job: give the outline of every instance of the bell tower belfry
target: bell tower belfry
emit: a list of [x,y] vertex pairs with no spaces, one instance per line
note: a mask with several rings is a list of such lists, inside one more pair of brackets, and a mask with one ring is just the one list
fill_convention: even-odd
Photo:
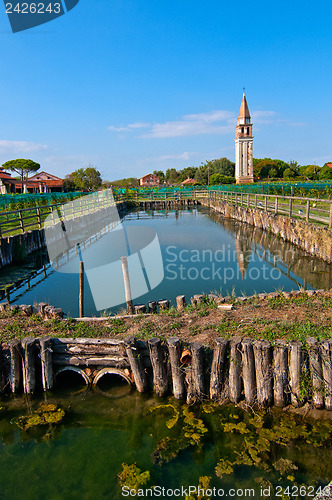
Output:
[[244,183],[254,183],[253,172],[253,140],[251,119],[245,93],[243,93],[242,103],[237,121],[235,144],[235,178],[237,184]]

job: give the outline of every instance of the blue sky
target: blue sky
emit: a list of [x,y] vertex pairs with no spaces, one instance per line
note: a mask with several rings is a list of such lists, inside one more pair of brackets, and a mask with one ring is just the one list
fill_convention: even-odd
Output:
[[3,4],[0,5],[0,164],[12,158],[25,157],[40,162],[43,170],[62,176],[91,163],[101,171],[103,178],[111,180],[124,177],[141,176],[156,169],[181,168],[224,156],[234,160],[235,125],[244,86],[254,127],[254,156],[297,160],[301,164],[316,163],[320,165],[332,160],[331,120],[332,114],[331,88],[332,84],[332,3],[327,1],[315,2],[303,0],[234,2],[219,0],[80,0],[79,4],[64,16],[42,26],[18,33],[12,34]]

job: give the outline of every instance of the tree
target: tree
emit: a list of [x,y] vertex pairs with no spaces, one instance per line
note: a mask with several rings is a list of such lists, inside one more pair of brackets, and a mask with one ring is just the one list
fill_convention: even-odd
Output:
[[306,166],[301,166],[299,170],[300,175],[310,180],[317,180],[320,169],[321,168],[316,165],[304,165]]
[[163,171],[160,171],[154,170],[153,173],[154,174],[158,176],[160,184],[164,183],[165,177],[165,175]]
[[293,169],[289,168],[285,170],[283,174],[283,178],[286,180],[291,180],[297,177],[298,175],[298,173]]
[[3,168],[8,170],[13,171],[19,174],[21,179],[22,193],[24,189],[24,178],[27,179],[29,172],[36,172],[40,168],[40,164],[30,159],[15,159],[17,160],[12,160],[5,162],[2,166]]
[[166,172],[165,178],[166,182],[171,183],[175,183],[179,180],[178,179],[180,173],[174,168],[170,168],[172,169],[167,169]]
[[319,176],[319,180],[331,180],[332,178],[332,168],[331,168],[326,164],[320,169]]
[[235,178],[231,176],[225,176],[221,174],[217,173],[215,173],[211,175],[210,180],[210,185],[227,184],[231,184],[235,182]]
[[84,169],[82,168],[77,170],[66,176],[67,180],[72,182],[76,190],[91,191],[98,189],[102,184],[101,174],[96,168],[91,165]]

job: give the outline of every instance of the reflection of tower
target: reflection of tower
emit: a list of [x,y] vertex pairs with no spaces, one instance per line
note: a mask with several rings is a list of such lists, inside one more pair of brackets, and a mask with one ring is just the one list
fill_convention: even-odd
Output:
[[235,144],[235,162],[236,160],[235,173],[236,183],[253,183],[253,140],[251,119],[245,95],[243,92],[243,97],[239,114],[237,121]]
[[250,261],[251,253],[251,237],[250,233],[246,235],[246,232],[241,230],[241,225],[239,230],[235,231],[234,237],[235,239],[235,246],[236,254],[239,268],[243,280],[245,278],[246,270]]

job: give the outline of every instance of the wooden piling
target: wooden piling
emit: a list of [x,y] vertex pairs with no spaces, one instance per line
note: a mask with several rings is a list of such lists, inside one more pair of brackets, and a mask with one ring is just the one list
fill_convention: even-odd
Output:
[[190,348],[192,356],[192,368],[193,386],[196,399],[202,400],[206,395],[205,389],[204,370],[204,348],[199,342],[195,342],[191,344]]
[[301,342],[297,341],[291,341],[289,344],[289,382],[291,393],[291,402],[294,407],[298,407],[301,406],[300,384],[301,380],[302,353],[302,346]]
[[321,343],[321,349],[322,369],[324,384],[324,396],[325,408],[328,410],[332,410],[332,340],[326,340]]
[[26,394],[31,394],[35,392],[36,386],[36,371],[35,367],[36,363],[36,339],[32,337],[27,337],[22,340],[22,358],[23,364],[22,368],[23,376],[23,389]]
[[8,342],[10,353],[10,376],[9,376],[11,392],[15,393],[19,392],[22,386],[22,381],[23,377],[22,370],[22,355],[21,342],[17,339],[12,339]]
[[160,397],[166,395],[168,388],[168,382],[167,378],[166,367],[164,359],[164,354],[160,338],[153,338],[148,340],[148,346],[150,354],[150,358],[153,370],[153,382],[155,394]]
[[79,316],[80,318],[84,317],[84,262],[80,260],[79,280]]
[[151,313],[155,313],[157,310],[157,303],[154,301],[150,301],[148,304],[148,312]]
[[43,319],[45,315],[45,309],[48,305],[47,303],[43,302],[42,302],[38,304],[38,311],[39,317],[40,315]]
[[318,340],[312,337],[307,338],[309,361],[310,371],[312,387],[313,391],[313,403],[316,409],[321,409],[324,407],[323,382],[323,377],[321,357],[320,348]]
[[0,342],[0,392],[1,394],[4,392],[6,384],[5,369],[4,357],[3,352],[2,345]]
[[127,308],[127,314],[133,314],[134,312],[132,299],[130,283],[129,272],[127,259],[126,255],[121,258],[122,269],[124,281],[125,293]]
[[146,305],[142,304],[144,305],[135,305],[134,308],[134,313],[137,314],[143,314],[147,313],[147,309]]
[[51,337],[44,337],[39,339],[40,351],[41,364],[42,372],[42,383],[44,391],[51,390],[54,384],[53,374],[52,355],[52,342]]
[[135,337],[129,337],[125,342],[125,346],[126,352],[131,369],[134,379],[136,387],[138,392],[145,392],[148,386],[147,376],[143,367],[139,350]]
[[272,348],[271,343],[266,340],[258,340],[254,342],[253,347],[255,363],[256,376],[257,398],[257,404],[261,407],[270,407],[273,403],[273,384],[272,361]]
[[181,341],[177,337],[173,337],[168,339],[168,348],[171,367],[172,378],[173,392],[173,396],[177,399],[183,399],[185,396],[185,375],[183,370],[181,367],[180,357],[181,355]]
[[159,300],[157,303],[160,310],[165,310],[169,309],[170,301],[168,300]]
[[275,343],[273,350],[273,378],[274,380],[273,389],[274,405],[280,407],[284,407],[288,402],[288,350],[286,342],[278,339]]
[[177,310],[179,311],[184,309],[186,305],[185,295],[180,295],[176,297]]
[[242,374],[244,390],[245,399],[247,404],[251,406],[253,405],[256,399],[256,389],[255,366],[255,361],[253,352],[253,348],[251,339],[246,338],[242,340]]
[[231,402],[236,403],[240,401],[241,395],[241,361],[242,357],[241,352],[241,337],[232,337],[229,342],[230,344],[230,356],[229,379],[229,398]]
[[210,381],[210,398],[214,400],[219,400],[225,397],[225,380],[226,376],[225,371],[226,355],[228,343],[227,339],[221,338],[217,338],[214,343],[213,359],[212,361]]

